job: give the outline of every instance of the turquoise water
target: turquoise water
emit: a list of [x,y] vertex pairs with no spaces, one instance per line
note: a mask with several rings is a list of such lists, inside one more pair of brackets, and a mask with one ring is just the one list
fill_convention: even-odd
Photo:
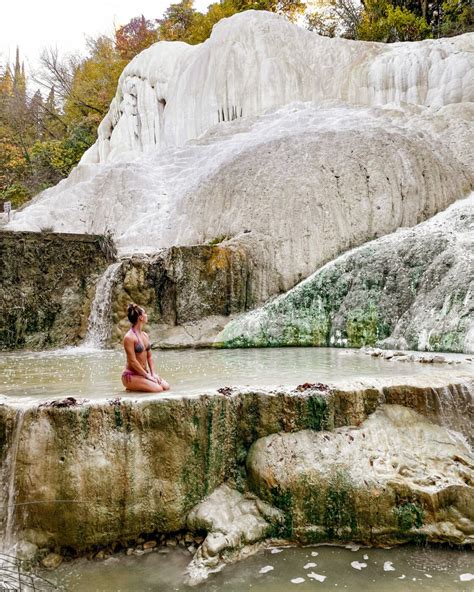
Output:
[[[474,580],[461,582],[461,576],[467,578],[474,570],[474,552],[434,548],[421,548],[409,546],[386,549],[361,548],[356,551],[338,547],[321,546],[309,548],[288,548],[276,553],[269,549],[261,552],[239,563],[227,566],[219,573],[210,575],[209,580],[191,589],[183,583],[184,572],[191,556],[185,549],[173,550],[166,554],[153,553],[139,557],[116,556],[101,562],[82,560],[74,563],[64,564],[54,574],[54,579],[70,592],[192,592],[290,592],[294,590],[300,592],[337,590],[351,592],[471,592],[474,588]],[[356,570],[354,562],[361,568]]]
[[[465,370],[473,374],[473,363],[453,366],[395,362],[373,357],[351,350],[324,348],[272,348],[265,349],[154,351],[155,369],[171,383],[173,394],[196,394],[224,386],[294,387],[305,382],[330,382],[342,380],[403,376],[433,376]],[[0,395],[11,397],[25,397],[37,399],[69,396],[91,398],[99,398],[125,394],[120,378],[125,360],[122,351],[70,348],[64,350],[41,352],[28,352],[0,354]]]

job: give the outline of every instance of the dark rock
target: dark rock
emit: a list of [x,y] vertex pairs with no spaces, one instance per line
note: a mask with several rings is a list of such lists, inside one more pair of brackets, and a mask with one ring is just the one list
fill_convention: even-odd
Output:
[[90,307],[96,282],[111,261],[109,253],[102,249],[102,237],[91,235],[21,232],[2,231],[0,233],[0,267],[2,275],[0,289],[0,349],[30,348],[37,349],[77,344],[85,335]]

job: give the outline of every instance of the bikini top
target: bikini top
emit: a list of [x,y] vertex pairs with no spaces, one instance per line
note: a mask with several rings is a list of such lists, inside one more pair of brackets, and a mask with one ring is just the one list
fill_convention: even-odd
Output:
[[[141,341],[134,329],[132,326],[131,330],[137,338],[137,341],[134,346],[135,353],[142,353],[145,349],[144,345]],[[151,350],[151,344],[150,342],[146,348],[146,352]]]

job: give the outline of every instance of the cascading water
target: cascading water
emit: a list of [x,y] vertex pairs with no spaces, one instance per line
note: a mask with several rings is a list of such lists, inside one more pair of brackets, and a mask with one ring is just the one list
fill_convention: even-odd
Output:
[[3,469],[6,494],[3,513],[4,519],[3,535],[0,544],[0,548],[2,552],[12,554],[14,550],[15,539],[14,535],[15,517],[15,502],[17,493],[15,485],[16,483],[16,463],[20,444],[20,440],[24,417],[24,410],[19,409],[16,414],[12,437],[12,444]]
[[440,388],[433,388],[433,393],[436,400],[436,416],[440,424],[449,429],[463,434],[472,445],[474,442],[472,430],[472,424],[474,416],[474,391],[471,383],[467,382],[463,384],[455,384]]
[[121,266],[121,262],[115,262],[108,267],[97,283],[96,291],[90,314],[87,333],[82,346],[88,347],[103,348],[107,345],[110,338],[112,325],[111,312],[111,307],[112,291],[115,284],[116,275]]

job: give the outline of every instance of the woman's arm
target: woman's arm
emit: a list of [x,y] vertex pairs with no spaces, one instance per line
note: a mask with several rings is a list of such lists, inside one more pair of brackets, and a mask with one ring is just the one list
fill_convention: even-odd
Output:
[[153,375],[155,374],[154,371],[153,362],[152,358],[151,351],[147,351],[147,361],[150,373]]
[[[153,363],[151,349],[149,351],[147,348],[147,362],[149,370],[152,376],[155,376]],[[143,335],[146,335],[148,342],[149,346],[151,344],[150,340],[147,334],[146,333]]]
[[124,340],[124,347],[126,352],[127,358],[127,363],[130,369],[134,371],[135,373],[148,379],[152,379],[153,377],[149,375],[143,367],[138,361],[136,357],[135,350],[135,346],[134,339],[130,336],[127,335]]

